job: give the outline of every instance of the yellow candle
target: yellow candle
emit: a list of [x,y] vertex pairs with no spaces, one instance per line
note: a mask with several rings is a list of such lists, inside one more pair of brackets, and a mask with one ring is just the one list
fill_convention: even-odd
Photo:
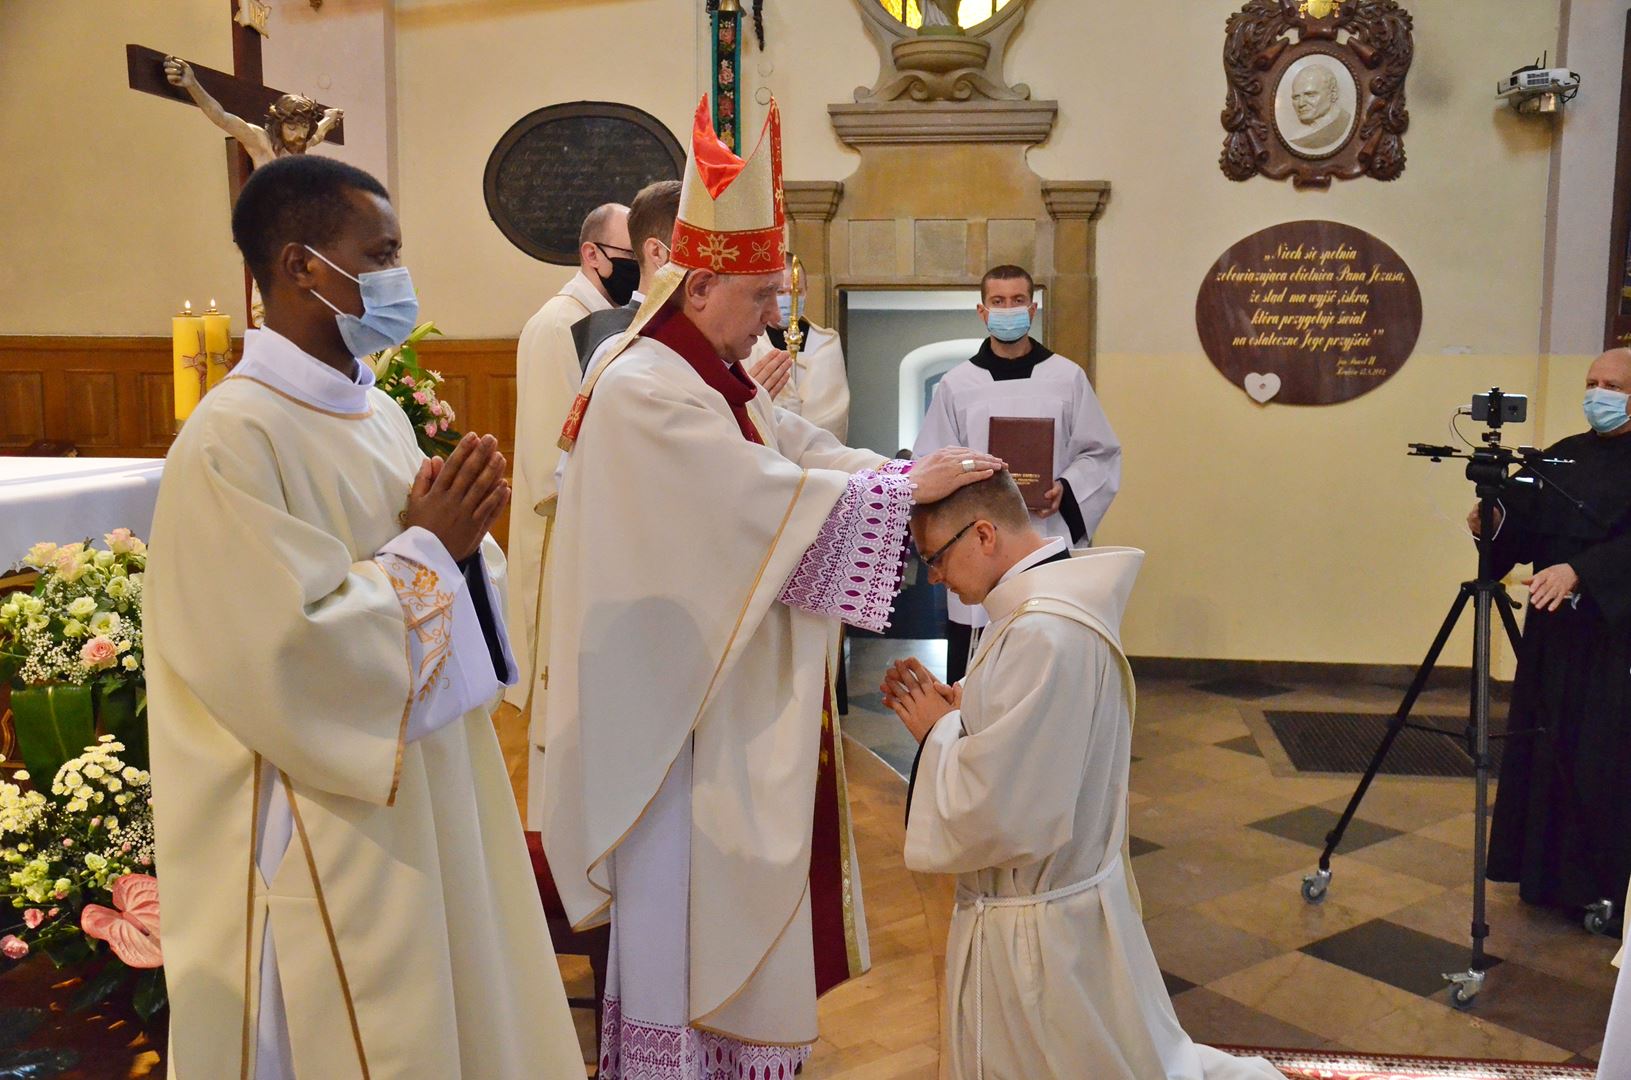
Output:
[[172,318],[174,395],[174,412],[178,426],[187,418],[198,403],[206,386],[207,353],[204,336],[204,319],[192,312],[190,301],[185,303],[184,310]]
[[212,298],[209,309],[201,316],[208,361],[206,389],[213,389],[229,372],[231,364],[231,345],[230,316],[218,310]]

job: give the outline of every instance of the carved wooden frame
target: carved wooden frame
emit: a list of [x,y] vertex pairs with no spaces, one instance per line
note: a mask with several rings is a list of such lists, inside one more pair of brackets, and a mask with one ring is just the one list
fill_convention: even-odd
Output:
[[[1223,61],[1229,87],[1221,121],[1227,133],[1218,165],[1228,178],[1242,182],[1258,174],[1277,181],[1290,177],[1296,187],[1328,187],[1332,179],[1354,179],[1365,176],[1384,181],[1399,178],[1406,165],[1403,136],[1410,119],[1405,103],[1405,82],[1413,57],[1412,17],[1394,0],[1339,0],[1327,10],[1306,0],[1250,0],[1227,21]],[[1281,80],[1294,61],[1318,52],[1340,61],[1353,77],[1356,93],[1354,121],[1346,140],[1331,154],[1313,158],[1292,149],[1279,131],[1274,104]]]

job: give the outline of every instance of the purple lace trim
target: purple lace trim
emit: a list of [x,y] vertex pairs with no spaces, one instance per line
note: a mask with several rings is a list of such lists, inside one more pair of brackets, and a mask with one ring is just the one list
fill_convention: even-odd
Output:
[[850,625],[874,632],[885,630],[901,583],[913,496],[913,483],[900,471],[867,471],[853,474],[846,489],[816,538],[786,583],[779,598],[784,603],[809,612],[837,617]]
[[676,1027],[629,1019],[622,1016],[620,998],[606,997],[603,1012],[602,1047],[598,1076],[603,1080],[791,1080],[809,1056],[810,1046],[784,1047],[742,1043],[728,1037],[687,1027]]
[[896,459],[892,458],[883,463],[876,471],[880,473],[905,476],[911,472],[914,462],[910,459]]

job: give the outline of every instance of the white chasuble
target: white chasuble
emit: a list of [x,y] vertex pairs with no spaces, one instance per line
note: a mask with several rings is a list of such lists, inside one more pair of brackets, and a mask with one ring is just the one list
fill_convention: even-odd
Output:
[[1098,1080],[1265,1080],[1282,1075],[1261,1059],[1237,1059],[1189,1040],[1174,1013],[1142,924],[1125,848],[1133,685],[1119,641],[1120,620],[1143,554],[1128,548],[1105,548],[1034,566],[1002,581],[985,601],[993,619],[963,685],[962,710],[943,717],[924,742],[910,796],[905,862],[913,871],[958,874],[957,899],[947,947],[948,1024],[943,1039],[949,1075],[958,1080],[1033,1080],[1040,1077],[1089,1077]]
[[[806,331],[806,339],[787,382],[773,400],[775,404],[829,432],[841,442],[847,437],[850,403],[850,392],[842,343],[836,331],[811,324]],[[770,352],[785,348],[768,333],[761,336],[747,362],[749,367]],[[777,337],[785,343],[785,336],[778,330]]]
[[401,409],[365,381],[352,383],[270,330],[248,334],[243,362],[195,409],[169,455],[153,531],[145,609],[149,716],[166,974],[172,1007],[170,1076],[184,1078],[581,1077],[579,1055],[489,710],[514,668],[500,614],[503,556],[489,538],[480,557],[457,565],[431,534],[397,521],[422,459]]
[[[578,438],[565,466],[551,566],[552,632],[545,733],[544,832],[547,855],[569,914],[580,927],[612,921],[614,990],[606,1006],[611,1035],[625,1058],[608,1062],[607,1076],[692,1077],[702,1058],[732,1070],[790,1070],[817,1035],[813,911],[812,833],[824,747],[837,747],[837,732],[822,722],[839,619],[882,628],[897,584],[911,499],[909,483],[876,454],[844,448],[831,435],[781,408],[713,354],[676,312],[662,331],[688,353],[650,336],[636,339],[607,363]],[[864,923],[845,821],[842,934],[847,938],[852,974],[865,967]]]
[[571,327],[590,313],[610,309],[610,303],[581,270],[527,321],[518,340],[516,375],[516,403],[512,469],[513,490],[507,546],[510,580],[507,616],[521,668],[519,680],[506,691],[506,701],[526,712],[547,647],[547,626],[540,630],[539,618],[547,619],[547,603],[540,594],[552,522],[546,511],[555,497],[560,431],[581,382],[581,371]]
[[[1059,512],[1044,519],[1032,513],[1032,526],[1045,537],[1062,537],[1074,544],[1090,543],[1120,486],[1122,449],[1081,366],[1032,341],[1032,354],[1017,361],[1000,358],[991,353],[989,338],[975,357],[950,369],[937,385],[912,452],[917,458],[950,445],[988,452],[990,422],[993,417],[1032,417],[1054,419],[1054,477],[1068,486]],[[948,616],[952,622],[978,627],[988,624],[984,608],[966,605],[947,591]]]

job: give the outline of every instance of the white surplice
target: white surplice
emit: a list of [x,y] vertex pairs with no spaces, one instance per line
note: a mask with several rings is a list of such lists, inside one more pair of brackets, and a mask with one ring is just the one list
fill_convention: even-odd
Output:
[[912,789],[904,860],[913,871],[958,874],[957,900],[947,947],[948,1024],[944,1040],[949,1075],[958,1080],[1033,1080],[1040,1077],[1090,1077],[1094,1080],[1269,1080],[1282,1075],[1262,1059],[1237,1059],[1189,1040],[1175,1015],[1143,927],[1125,850],[1133,686],[1119,642],[1120,619],[1144,553],[1124,547],[1078,551],[1072,559],[1015,567],[985,601],[993,619],[963,685],[962,708],[940,719],[924,742]]
[[[842,344],[837,331],[811,324],[805,340],[787,383],[773,399],[775,404],[829,432],[842,443],[846,439],[849,421],[850,393]],[[761,335],[747,362],[748,368],[776,348],[767,335]]]
[[[467,574],[431,533],[395,522],[421,456],[401,411],[378,391],[365,364],[349,379],[269,329],[247,333],[243,360],[192,416],[171,454],[154,529],[146,610],[153,768],[172,1007],[171,1075],[227,1075],[282,1080],[303,1076],[390,1075],[404,1059],[433,1064],[447,1076],[559,1075],[575,1056],[562,992],[544,981],[501,1010],[482,999],[514,988],[477,934],[427,924],[448,901],[434,870],[459,877],[462,855],[437,843],[482,847],[488,883],[468,897],[521,955],[546,963],[550,953],[488,713],[515,667],[501,618],[503,555],[489,537]],[[477,1012],[500,1026],[509,1010],[534,1036],[497,1055],[474,1028],[468,1046],[448,1027]],[[391,986],[449,1014],[405,1039],[381,1022],[422,1012],[387,999]],[[226,941],[237,939],[242,986],[214,986]],[[400,964],[443,977],[420,990],[382,970]],[[234,589],[237,625],[212,614],[208,601]],[[248,839],[253,869],[246,880],[225,853]],[[411,945],[392,930],[401,915],[420,927]],[[313,892],[324,929],[311,934]],[[232,826],[235,806],[249,829]]]
[[[1032,513],[1032,526],[1045,537],[1063,537],[1079,544],[1090,543],[1120,486],[1121,446],[1081,366],[1066,358],[1053,353],[1033,367],[1028,377],[999,380],[971,359],[951,368],[937,385],[912,452],[916,459],[948,446],[963,446],[983,453],[989,449],[989,425],[992,417],[1037,417],[1055,420],[1053,479],[1067,480],[1085,531],[1074,538],[1064,512],[1043,519]],[[984,608],[965,604],[948,592],[947,605],[950,621],[977,628],[988,622]],[[1028,360],[1006,361],[996,357],[994,363],[1028,364]]]
[[590,313],[609,309],[612,305],[581,270],[530,318],[521,332],[517,350],[515,428],[512,454],[513,488],[507,549],[510,568],[508,621],[515,643],[521,678],[506,692],[506,701],[525,711],[534,693],[535,673],[543,662],[536,659],[544,647],[538,622],[548,603],[540,595],[552,519],[537,511],[553,500],[557,491],[556,472],[561,454],[557,442],[582,378],[571,327]]

